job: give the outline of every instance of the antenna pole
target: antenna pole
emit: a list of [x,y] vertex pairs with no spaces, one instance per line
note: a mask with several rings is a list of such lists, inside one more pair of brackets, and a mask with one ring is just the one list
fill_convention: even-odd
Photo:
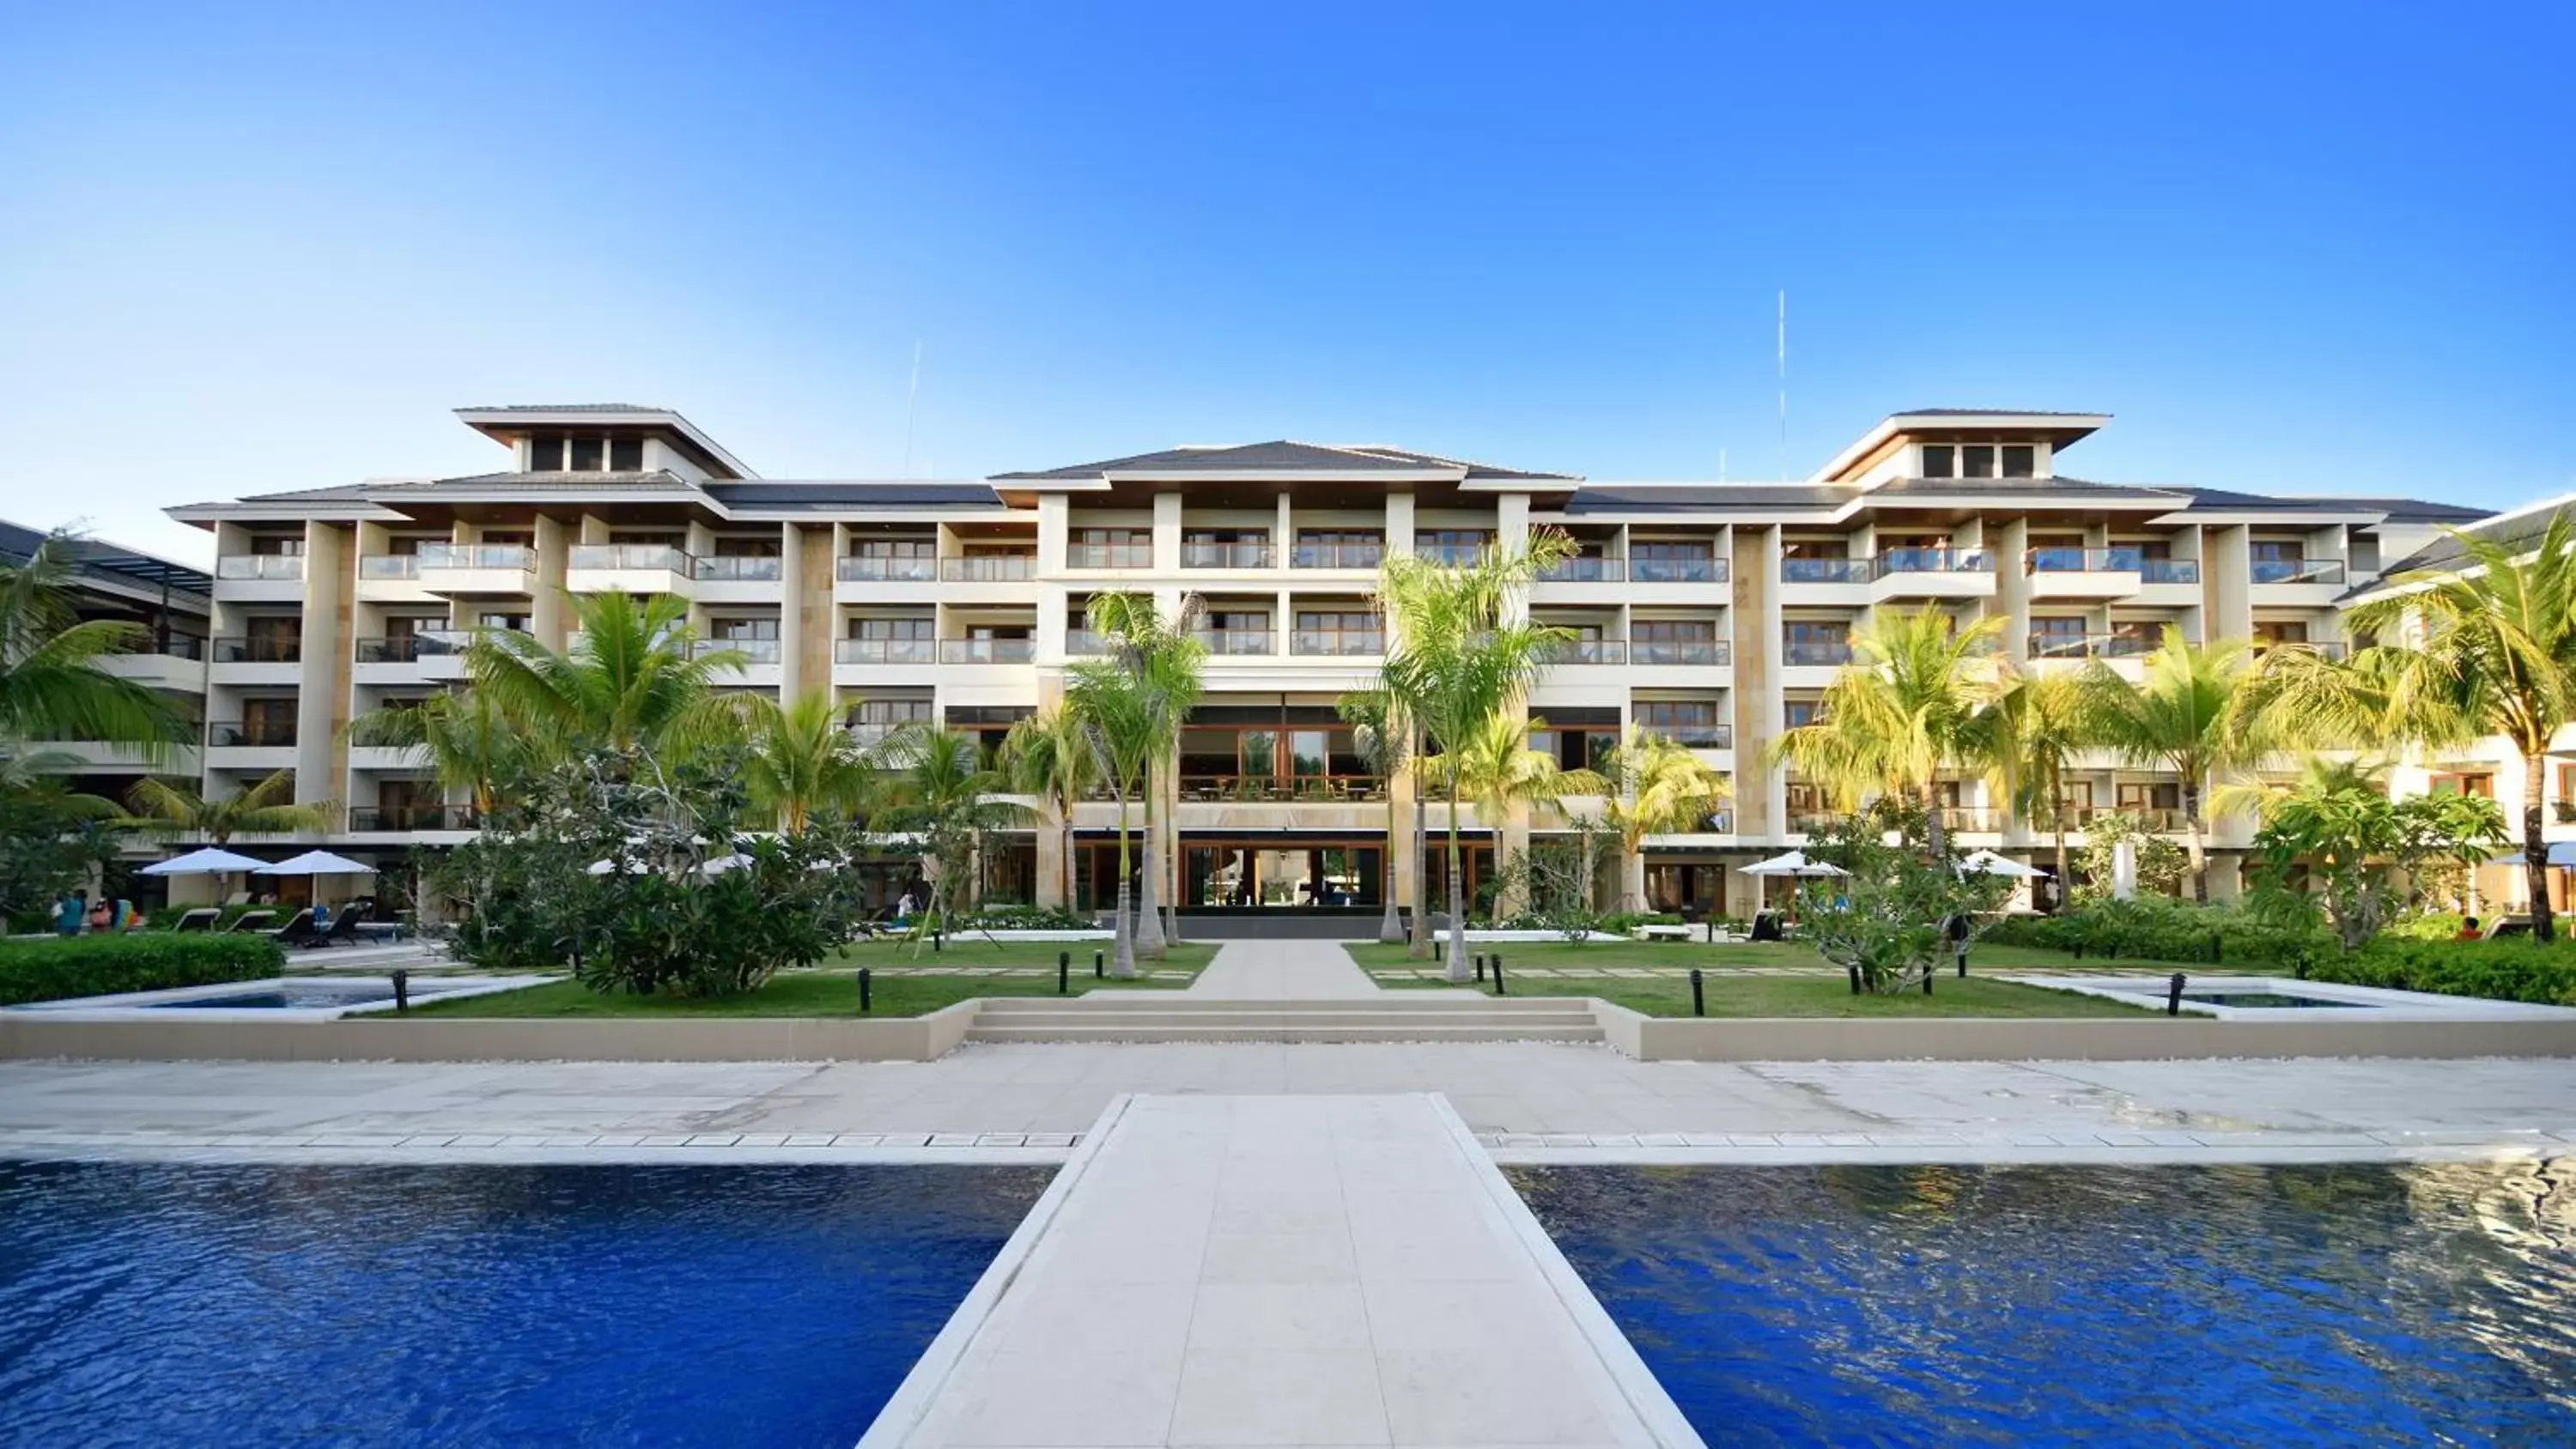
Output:
[[902,476],[909,478],[913,476],[912,462],[913,458],[915,423],[922,357],[922,342],[917,338],[912,365],[908,392]]

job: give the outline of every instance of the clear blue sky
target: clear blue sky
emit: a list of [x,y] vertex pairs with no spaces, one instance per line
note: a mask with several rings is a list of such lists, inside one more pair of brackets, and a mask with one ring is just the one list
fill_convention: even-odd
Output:
[[944,3],[790,6],[20,6],[0,37],[0,515],[203,556],[159,506],[250,491],[490,468],[498,453],[447,415],[458,404],[622,400],[677,406],[769,477],[900,475],[910,358],[925,349],[912,472],[962,477],[1187,443],[1285,437],[1384,442],[1623,479],[1778,476],[1773,298],[1790,294],[1789,470],[1802,475],[1886,411],[1925,404],[2104,410],[2117,420],[2064,464],[2081,476],[2294,491],[2403,492],[2499,505],[2576,487],[2576,118],[2565,80],[2576,6],[2513,6],[1924,6],[995,6]]

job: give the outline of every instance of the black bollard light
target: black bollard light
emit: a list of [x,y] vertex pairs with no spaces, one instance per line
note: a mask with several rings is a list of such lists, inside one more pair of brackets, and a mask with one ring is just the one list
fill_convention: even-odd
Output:
[[863,967],[858,970],[857,980],[859,991],[860,1013],[865,1014],[872,1013],[872,972],[870,968]]
[[2221,962],[2223,958],[2223,940],[2221,934],[2216,931],[2211,931],[2209,939],[2209,960],[2214,964]]
[[933,935],[933,948],[935,954],[940,953],[944,950],[944,928],[934,928]]
[[1859,967],[1855,964],[1847,967],[1847,974],[1849,982],[1850,993],[1855,996],[1863,995],[1863,985]]
[[1928,996],[1933,994],[1934,988],[1934,982],[1937,976],[1937,970],[1927,969],[1922,984],[1922,993]]
[[1496,952],[1491,955],[1492,980],[1495,994],[1500,997],[1506,993],[1502,953]]
[[1094,969],[1095,979],[1105,979],[1104,951],[1095,948],[1094,959]]
[[1058,987],[1060,995],[1069,994],[1070,951],[1060,951],[1058,959],[1059,974]]
[[2167,1010],[2168,1015],[2178,1017],[2186,981],[2186,973],[2176,972],[2170,977]]
[[408,1011],[408,971],[404,969],[395,969],[391,975],[395,1007],[398,1013]]
[[1694,1017],[1705,1017],[1704,984],[1703,973],[1700,968],[1691,968],[1689,975],[1692,1003],[1692,1013]]
[[1475,974],[1475,980],[1479,983],[1485,982],[1486,976],[1485,956],[1481,953],[1477,953],[1472,958]]
[[1965,979],[1968,973],[1968,952],[1964,946],[1956,950],[1956,973],[1959,978]]

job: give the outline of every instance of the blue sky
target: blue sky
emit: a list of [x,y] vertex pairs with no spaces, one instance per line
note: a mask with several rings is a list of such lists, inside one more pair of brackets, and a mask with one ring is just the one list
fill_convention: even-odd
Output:
[[508,6],[25,7],[0,36],[0,514],[203,557],[202,537],[158,518],[161,505],[251,491],[490,468],[498,453],[447,414],[461,404],[622,400],[677,406],[769,477],[901,476],[913,348],[924,356],[910,472],[964,477],[1199,441],[1372,441],[1631,480],[1780,474],[1772,326],[1777,290],[1790,294],[1788,470],[1802,475],[1886,411],[1925,404],[2102,409],[2117,421],[2063,464],[2079,476],[2304,492],[2398,492],[2499,505],[2576,487],[2576,143],[2561,67],[2576,8],[1893,6]]

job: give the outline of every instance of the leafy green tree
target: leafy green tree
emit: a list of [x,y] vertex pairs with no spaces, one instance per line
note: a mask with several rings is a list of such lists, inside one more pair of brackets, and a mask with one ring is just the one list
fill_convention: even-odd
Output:
[[1989,709],[1988,769],[1995,782],[2023,818],[2046,818],[2052,831],[2058,900],[2063,901],[2071,881],[2066,787],[2075,759],[2095,742],[2094,721],[2087,715],[2085,689],[2079,676],[2049,671],[2014,681]]
[[1446,794],[1449,927],[1446,976],[1455,983],[1470,979],[1465,943],[1466,907],[1459,814],[1463,777],[1453,753],[1496,716],[1517,710],[1559,646],[1571,639],[1570,631],[1516,618],[1515,602],[1538,572],[1572,554],[1573,544],[1561,532],[1534,533],[1527,549],[1490,552],[1464,568],[1447,567],[1412,554],[1391,554],[1380,569],[1379,608],[1394,632],[1380,673],[1381,687],[1442,748],[1426,762]]
[[101,660],[145,644],[149,634],[140,624],[79,620],[71,586],[80,540],[60,532],[48,536],[22,565],[0,567],[0,741],[104,741],[139,745],[151,756],[189,738],[188,726],[163,696],[145,685],[105,672]]
[[1130,800],[1149,781],[1158,743],[1149,686],[1133,672],[1105,658],[1076,662],[1070,669],[1065,698],[1097,768],[1097,777],[1110,788],[1117,815],[1118,869],[1113,911],[1113,974],[1124,980],[1137,975],[1134,922],[1131,912],[1134,873],[1130,839]]
[[237,834],[279,834],[328,828],[335,809],[330,802],[295,803],[295,775],[283,769],[230,796],[210,798],[184,784],[157,778],[142,779],[129,792],[130,813],[108,822],[115,828],[187,839],[202,839],[222,848]]
[[931,899],[921,921],[924,933],[952,926],[973,913],[980,886],[978,862],[990,835],[1021,822],[1030,812],[1004,797],[1009,781],[990,766],[975,738],[918,720],[894,731],[874,750],[872,763],[893,772],[887,787],[887,807],[878,813],[877,822],[892,830],[917,834],[931,869]]
[[1853,661],[1842,669],[1820,697],[1817,722],[1784,730],[1771,747],[1774,763],[1785,761],[1841,798],[1848,808],[1879,792],[1906,796],[1923,808],[1935,851],[1946,848],[1938,791],[1944,769],[1983,763],[1990,736],[1982,715],[2009,686],[1992,647],[2005,622],[1999,615],[1979,618],[1961,629],[1937,606],[1910,611],[1881,609],[1852,637]]
[[865,812],[880,777],[840,722],[829,692],[809,691],[785,706],[764,695],[745,695],[739,705],[747,748],[742,761],[744,783],[755,811],[787,835],[802,834],[816,818],[842,824]]
[[2161,646],[2143,661],[2143,678],[2135,684],[2098,662],[2084,675],[2085,713],[2096,741],[2132,765],[2167,769],[2177,777],[2187,832],[2187,855],[2195,900],[2208,900],[2206,838],[2208,809],[2214,785],[2252,771],[2315,733],[2317,722],[2295,710],[2267,709],[2247,642],[2228,640],[2200,646],[2187,641],[2177,626],[2167,625]]
[[1975,931],[1980,918],[1997,910],[2013,888],[2010,881],[1987,872],[1962,872],[1959,857],[1933,840],[1934,812],[1904,796],[1891,793],[1812,836],[1806,854],[1846,871],[1844,876],[1820,881],[1807,898],[1799,927],[1824,959],[1847,970],[1856,992],[1887,995],[1917,989],[1930,992],[1932,978],[1952,954],[1951,921],[1961,918]]
[[1097,762],[1083,734],[1080,720],[1069,705],[1061,703],[1014,723],[1003,746],[1003,771],[1012,789],[1037,798],[1060,831],[1061,898],[1069,910],[1073,902],[1074,821],[1076,805],[1089,794],[1098,777]]
[[[1545,723],[1497,713],[1483,721],[1448,759],[1458,773],[1457,792],[1476,807],[1480,818],[1499,835],[1514,807],[1527,804],[1552,804],[1567,796],[1598,795],[1607,791],[1602,777],[1588,770],[1562,770],[1554,756],[1530,748],[1531,731]],[[1497,915],[1508,913],[1511,906],[1498,902]]]
[[1644,841],[1650,835],[1692,832],[1732,795],[1728,779],[1676,741],[1631,725],[1605,769],[1604,822],[1617,832],[1621,858],[1621,911],[1644,911]]
[[1197,595],[1185,596],[1173,618],[1164,620],[1150,595],[1117,593],[1093,597],[1087,616],[1088,626],[1104,640],[1103,666],[1127,671],[1134,682],[1135,727],[1144,731],[1145,764],[1140,783],[1144,817],[1142,894],[1134,936],[1134,951],[1151,957],[1163,954],[1166,937],[1177,934],[1177,918],[1168,923],[1158,915],[1157,896],[1166,867],[1156,828],[1156,804],[1166,775],[1176,759],[1181,729],[1203,692],[1205,647],[1191,632],[1201,609]]
[[70,762],[42,753],[15,753],[0,747],[0,926],[43,914],[49,906],[87,879],[99,852],[92,828],[118,813],[113,801],[70,790],[62,777]]
[[[1410,737],[1397,702],[1383,690],[1375,689],[1344,694],[1337,702],[1338,715],[1353,731],[1354,748],[1369,771],[1383,783],[1387,809],[1386,846],[1383,857],[1383,913],[1378,941],[1389,944],[1404,939],[1405,930],[1398,902],[1398,876],[1396,864],[1402,830],[1394,783],[1410,766]],[[1420,841],[1412,842],[1418,871]]]
[[2141,894],[2167,896],[2180,892],[2189,872],[2189,856],[2184,849],[2150,827],[2146,819],[2134,812],[2114,811],[2094,815],[2086,825],[2086,842],[2081,857],[2084,882],[2079,888],[2068,882],[2069,898],[2094,903],[2112,897],[2119,847],[2124,844],[2130,847],[2134,880]]
[[568,648],[558,651],[519,631],[483,630],[466,651],[467,670],[477,691],[534,746],[553,759],[594,751],[625,757],[666,748],[682,753],[740,733],[744,695],[717,694],[711,682],[716,674],[748,662],[740,650],[701,651],[687,625],[687,601],[666,593],[637,598],[615,592],[577,596],[578,636]]
[[471,689],[440,692],[416,704],[374,710],[353,718],[345,729],[351,745],[409,750],[427,767],[444,790],[464,795],[479,817],[496,809],[499,782],[524,772],[538,751],[529,738],[506,718],[487,693]]
[[2287,888],[2300,867],[2314,873],[2328,915],[2345,950],[2357,950],[2381,929],[2395,896],[2393,873],[2411,870],[2425,860],[2483,859],[2512,838],[2494,801],[2454,794],[2391,799],[2383,765],[2321,758],[2308,761],[2298,781],[2284,788],[2265,791],[2257,807],[2264,820],[2254,842],[2270,884]]

